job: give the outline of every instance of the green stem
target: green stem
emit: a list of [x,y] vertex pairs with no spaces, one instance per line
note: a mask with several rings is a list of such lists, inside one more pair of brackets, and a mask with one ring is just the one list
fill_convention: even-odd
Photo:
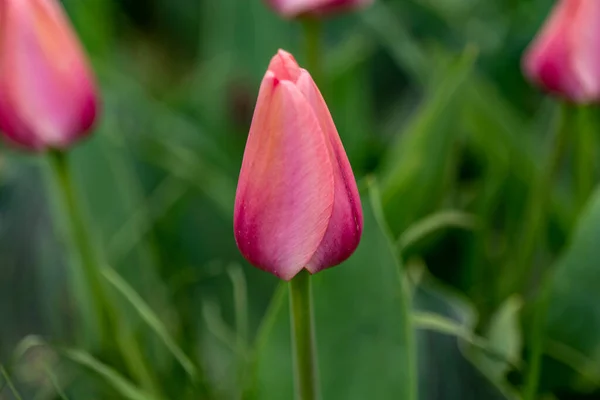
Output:
[[312,18],[306,18],[303,22],[305,41],[306,67],[313,79],[318,85],[323,84],[322,80],[321,59],[321,23],[318,19]]
[[419,380],[418,371],[417,348],[415,333],[415,329],[414,318],[412,312],[412,303],[409,285],[404,276],[404,269],[399,269],[400,277],[400,283],[403,287],[402,292],[402,315],[404,330],[404,342],[406,349],[406,361],[408,378],[408,382],[406,390],[406,400],[419,400],[418,387]]
[[544,229],[544,218],[547,214],[550,203],[553,183],[560,168],[567,145],[568,138],[571,131],[568,117],[570,113],[569,105],[563,105],[559,116],[557,134],[540,177],[532,188],[525,213],[523,227],[523,235],[514,265],[516,281],[509,289],[511,293],[515,291],[524,291],[529,278],[533,271],[535,252],[540,239],[539,235]]
[[313,306],[312,302],[311,277],[308,271],[303,270],[290,281],[290,289],[291,332],[292,336],[296,395],[296,400],[315,400],[319,398],[317,366],[317,359],[316,342],[314,328]]
[[[92,241],[84,216],[80,208],[74,183],[69,166],[68,154],[60,151],[53,151],[48,154],[55,179],[55,185],[59,193],[65,219],[69,244],[68,250],[71,254],[73,269],[72,273],[73,291],[79,294],[89,294],[84,298],[77,299],[80,301],[89,299],[96,321],[95,325],[100,335],[100,348],[105,358],[110,364],[119,366],[123,363],[132,377],[137,378],[142,387],[156,394],[160,399],[160,391],[154,380],[145,360],[144,355],[136,338],[126,324],[118,325],[118,312],[108,297],[95,248]],[[81,312],[85,314],[85,307],[81,306]],[[86,316],[82,315],[83,322]]]
[[[296,400],[315,400],[319,398],[316,342],[314,328],[314,323],[310,273],[303,269],[290,282],[291,333],[293,346],[294,372]],[[321,84],[321,53],[320,44],[321,38],[321,25],[317,19],[307,18],[303,22],[306,46],[306,67],[316,84]]]
[[[100,334],[100,342],[103,347],[110,342],[112,322],[107,307],[107,300],[99,268],[96,262],[96,255],[81,211],[78,206],[77,196],[68,162],[68,154],[60,151],[51,151],[49,155],[50,162],[55,178],[55,183],[59,193],[64,214],[69,242],[69,250],[75,268],[81,269],[73,272],[73,284],[75,293],[80,288],[76,286],[82,283],[84,291],[90,293],[89,300],[95,313],[97,327]],[[82,276],[82,282],[77,282],[75,276]]]
[[591,110],[589,106],[580,106],[577,111],[578,121],[578,128],[574,135],[576,143],[574,155],[576,163],[576,177],[575,175],[577,205],[578,213],[582,210],[593,190],[595,177],[595,134],[590,114]]
[[[566,146],[568,137],[571,132],[569,128],[569,118],[570,110],[568,105],[563,105],[562,113],[556,138],[541,179],[533,191],[529,204],[524,226],[525,234],[521,255],[516,264],[521,272],[519,281],[523,290],[528,277],[533,273],[533,260],[540,233],[544,231],[544,219],[550,202],[553,182],[559,170]],[[530,339],[530,353],[523,400],[534,400],[537,395],[541,373],[545,336],[546,317],[551,298],[551,276],[550,272],[542,282],[539,300],[534,310]]]
[[541,373],[544,348],[546,324],[547,316],[551,302],[552,296],[552,274],[548,274],[545,280],[543,280],[538,302],[533,311],[533,316],[530,337],[530,354],[528,364],[528,368],[524,391],[523,400],[534,400],[537,395]]

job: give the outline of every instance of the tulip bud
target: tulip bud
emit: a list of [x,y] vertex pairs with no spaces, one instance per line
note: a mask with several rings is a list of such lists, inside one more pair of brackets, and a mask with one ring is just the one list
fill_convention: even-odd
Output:
[[236,196],[234,215],[234,231],[237,244],[241,252],[250,263],[285,280],[289,280],[304,268],[313,273],[338,264],[348,258],[359,244],[363,222],[361,203],[351,167],[324,99],[307,71],[300,68],[291,54],[280,50],[272,60],[262,82],[244,155]]
[[0,5],[0,130],[9,141],[28,150],[65,149],[85,135],[95,120],[97,108],[95,84],[81,46],[58,0],[1,0]]
[[271,6],[277,13],[286,18],[293,18],[304,15],[317,16],[321,16],[348,11],[368,6],[375,0],[267,0],[267,4]]
[[548,91],[555,93],[571,101],[578,103],[588,103],[600,100],[600,0],[559,0],[545,25],[528,50],[524,58],[524,69],[527,76],[533,81]]

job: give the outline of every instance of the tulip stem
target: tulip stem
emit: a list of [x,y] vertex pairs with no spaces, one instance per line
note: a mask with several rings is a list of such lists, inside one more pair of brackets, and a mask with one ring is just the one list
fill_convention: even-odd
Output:
[[303,22],[305,41],[306,63],[307,69],[318,86],[323,85],[321,72],[321,23],[318,19],[307,17]]
[[540,235],[544,228],[544,218],[551,202],[552,186],[561,166],[567,145],[570,129],[570,105],[561,105],[560,113],[557,118],[557,127],[556,134],[545,164],[538,179],[534,184],[530,193],[525,212],[521,244],[517,252],[514,267],[515,286],[510,287],[511,291],[516,290],[524,291],[534,269],[534,260],[535,252],[539,243]]
[[584,207],[590,195],[593,190],[595,177],[595,146],[596,146],[593,128],[591,110],[589,106],[580,106],[577,111],[578,123],[578,132],[574,132],[575,148],[575,156],[576,164],[575,169],[576,173],[575,177],[577,208],[579,213]]
[[[291,331],[293,350],[295,390],[297,400],[317,400],[319,396],[316,340],[315,335],[311,283],[311,274],[303,268],[290,282],[290,297]],[[306,61],[307,69],[316,83],[321,85],[321,70],[320,57],[321,23],[315,18],[306,18],[303,22],[306,46]]]
[[153,393],[160,393],[145,364],[142,353],[131,331],[124,325],[119,325],[118,312],[108,296],[94,244],[81,208],[69,163],[68,154],[60,151],[50,151],[49,161],[54,178],[52,189],[57,189],[57,196],[60,201],[62,222],[64,226],[68,252],[70,256],[72,292],[75,296],[87,337],[98,338],[99,349],[103,360],[114,366],[126,367],[131,376],[137,379],[142,387]]
[[525,388],[523,400],[535,400],[537,395],[542,366],[544,348],[546,324],[548,312],[552,297],[552,292],[553,274],[549,272],[541,284],[538,301],[534,308],[533,312],[530,345],[530,353],[528,371],[525,383]]
[[302,269],[290,282],[290,296],[291,330],[293,349],[295,387],[297,400],[315,400],[319,398],[317,364],[317,357],[312,298],[311,281],[311,274],[307,271]]
[[[526,216],[525,233],[521,256],[517,264],[522,271],[521,285],[525,287],[526,279],[532,275],[534,262],[534,254],[538,243],[539,235],[545,228],[544,218],[550,203],[553,182],[559,170],[570,131],[569,126],[570,106],[563,105],[556,137],[544,171],[536,188],[534,187]],[[552,270],[544,273],[545,277],[541,282],[538,301],[534,309],[529,345],[530,351],[523,400],[534,400],[537,395],[542,367],[542,362],[544,347],[547,314],[551,299],[552,277]]]
[[[68,243],[68,250],[71,254],[71,262],[77,270],[74,270],[72,278],[74,293],[86,292],[92,295],[90,301],[95,312],[98,329],[100,333],[100,342],[104,347],[111,338],[104,329],[110,329],[112,321],[106,306],[108,304],[99,269],[96,263],[96,255],[81,211],[78,205],[77,196],[69,166],[68,154],[60,151],[50,151],[49,156],[50,162],[62,207]],[[80,276],[84,288],[79,287],[78,276]]]

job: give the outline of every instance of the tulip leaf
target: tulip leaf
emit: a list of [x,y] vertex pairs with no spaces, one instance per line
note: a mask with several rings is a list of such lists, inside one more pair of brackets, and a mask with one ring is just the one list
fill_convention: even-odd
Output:
[[468,348],[465,354],[479,369],[507,398],[514,398],[514,391],[507,382],[507,373],[512,370],[517,371],[521,370],[522,338],[520,324],[520,311],[522,307],[522,300],[515,295],[507,299],[493,315],[483,336],[469,342],[472,346]]
[[[600,290],[600,248],[597,243],[600,236],[600,191],[597,191],[589,203],[587,208],[580,218],[578,227],[570,245],[563,257],[558,263],[553,280],[553,289],[552,300],[547,323],[547,334],[550,341],[567,346],[572,349],[574,354],[580,353],[593,362],[596,370],[600,369],[600,311],[598,307],[598,294]],[[563,385],[569,382],[554,380],[548,383]],[[583,365],[579,369],[589,370],[589,366]]]
[[485,337],[489,343],[490,349],[494,352],[503,356],[504,360],[493,359],[482,357],[478,357],[477,365],[496,381],[502,381],[512,366],[519,366],[521,358],[522,348],[522,340],[520,326],[520,313],[523,303],[520,298],[514,296],[508,298],[492,316],[489,326],[485,333]]
[[416,323],[419,330],[419,353],[420,399],[438,399],[442,398],[468,400],[502,400],[514,398],[509,388],[502,382],[494,380],[475,364],[471,363],[471,357],[466,357],[462,344],[469,344],[469,349],[486,358],[504,361],[505,355],[497,353],[488,341],[475,335],[473,331],[476,319],[476,314],[473,306],[449,288],[445,287],[428,274],[423,272],[421,266],[410,268],[411,276],[420,276],[415,291],[415,299]]

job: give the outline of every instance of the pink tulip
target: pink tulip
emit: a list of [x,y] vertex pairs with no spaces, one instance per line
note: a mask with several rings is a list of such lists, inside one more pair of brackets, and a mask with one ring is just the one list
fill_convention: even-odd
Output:
[[0,0],[0,129],[9,141],[28,150],[65,149],[85,135],[95,120],[97,108],[95,84],[81,46],[58,0]]
[[289,280],[304,268],[313,273],[341,263],[354,252],[360,241],[363,221],[359,195],[351,167],[326,104],[309,73],[298,65],[291,54],[281,50],[272,60],[262,82],[247,143],[237,189],[234,216],[235,237],[240,251],[250,263],[285,280]]
[[600,0],[559,0],[545,25],[528,50],[524,58],[524,70],[529,78],[547,90],[576,103],[588,103],[600,100]]
[[375,0],[266,0],[269,5],[279,14],[286,18],[292,18],[303,15],[319,16],[353,10],[359,8],[365,7],[371,4]]

